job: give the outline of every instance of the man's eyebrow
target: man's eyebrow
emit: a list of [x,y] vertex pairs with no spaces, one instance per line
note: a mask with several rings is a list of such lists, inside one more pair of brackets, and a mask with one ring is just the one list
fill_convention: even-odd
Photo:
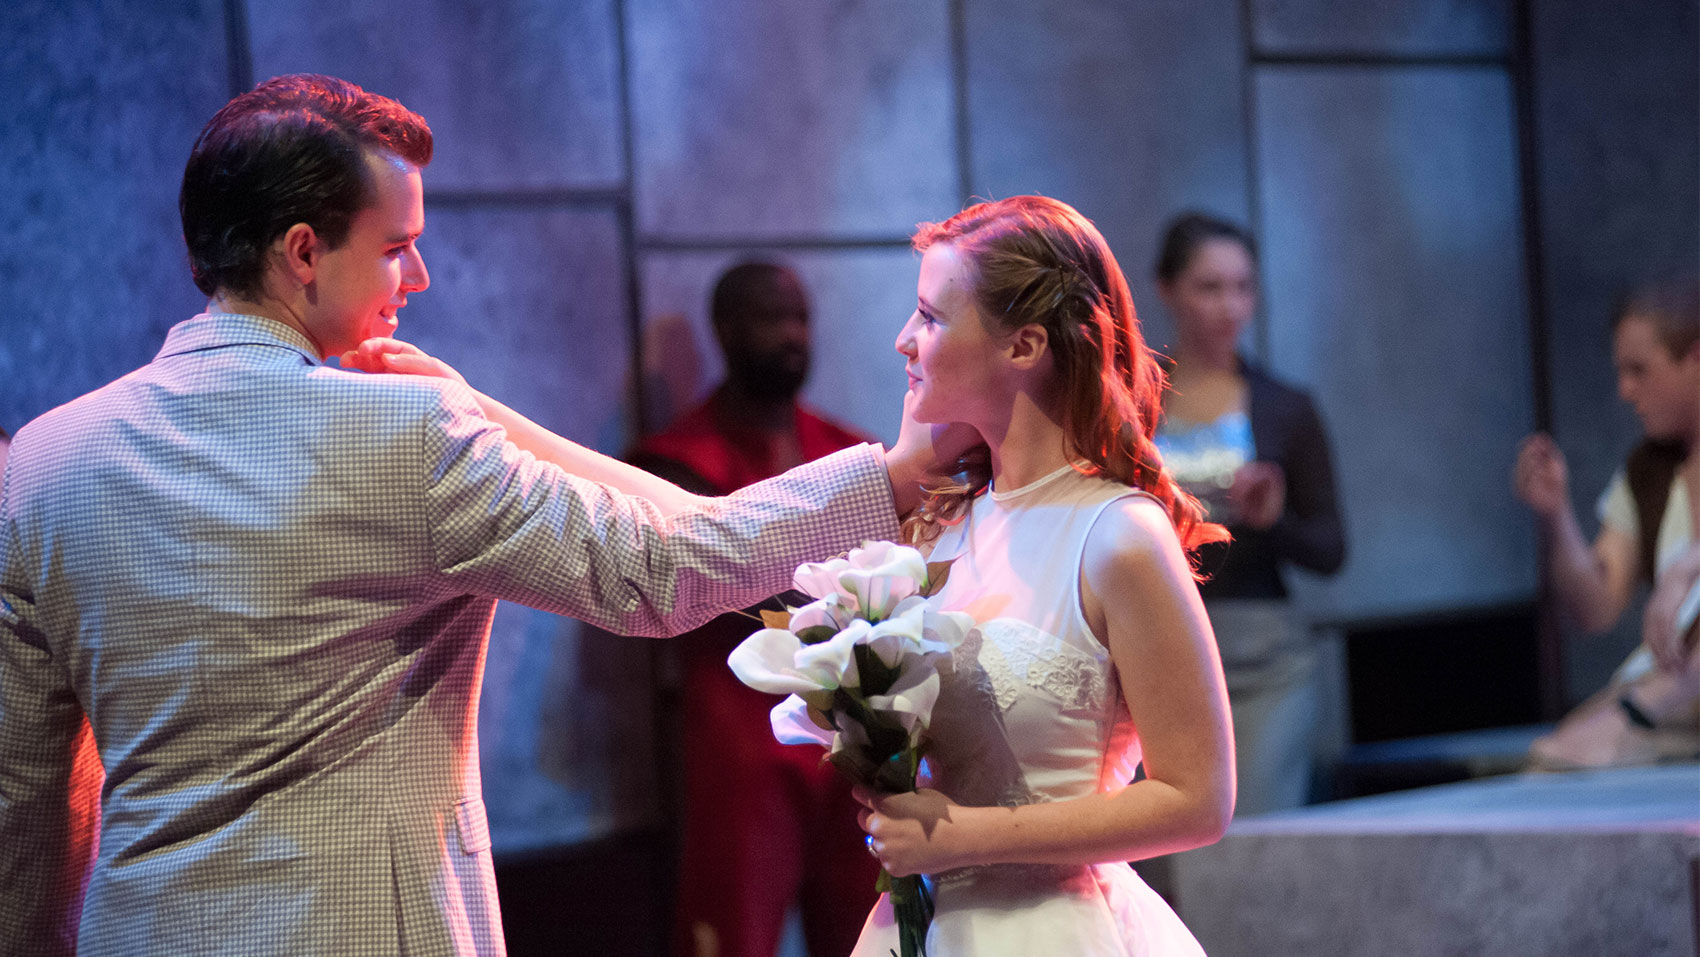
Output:
[[393,235],[386,240],[387,244],[402,244],[412,242],[416,240],[422,235],[423,230],[397,235]]

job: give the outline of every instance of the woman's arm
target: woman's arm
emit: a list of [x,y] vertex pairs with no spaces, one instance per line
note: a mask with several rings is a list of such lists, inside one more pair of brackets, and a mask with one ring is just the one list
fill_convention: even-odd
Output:
[[1595,635],[1611,628],[1622,614],[1633,595],[1640,562],[1635,537],[1611,525],[1603,523],[1592,545],[1586,540],[1571,505],[1566,460],[1556,443],[1543,432],[1527,437],[1519,447],[1513,475],[1514,490],[1536,516],[1548,576],[1559,602],[1584,631]]
[[1304,393],[1295,393],[1296,401],[1290,435],[1286,444],[1286,466],[1283,472],[1286,494],[1285,507],[1269,531],[1273,542],[1283,557],[1308,570],[1321,574],[1333,574],[1343,565],[1346,549],[1344,530],[1339,508],[1331,452],[1325,428],[1313,402]]
[[475,390],[471,390],[486,417],[506,430],[509,440],[542,461],[550,462],[573,474],[608,486],[626,494],[644,498],[655,504],[665,516],[702,505],[702,498],[659,476],[577,444],[546,429],[498,401]]
[[868,806],[861,819],[887,869],[896,876],[988,863],[1021,862],[1072,864],[1135,860],[1215,842],[1231,820],[1234,797],[1232,745],[1226,693],[1214,638],[1186,562],[1166,516],[1157,505],[1141,499],[1121,503],[1109,509],[1089,536],[1083,570],[1088,621],[1106,640],[1143,747],[1146,778],[1114,791],[1065,801],[1010,808],[961,808],[934,791],[888,796],[861,795]]

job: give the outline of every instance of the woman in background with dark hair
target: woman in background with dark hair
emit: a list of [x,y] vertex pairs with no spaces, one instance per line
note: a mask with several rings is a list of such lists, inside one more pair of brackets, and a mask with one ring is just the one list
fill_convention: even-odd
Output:
[[1210,578],[1200,587],[1220,646],[1233,716],[1240,815],[1261,813],[1305,804],[1309,796],[1315,720],[1319,704],[1316,657],[1307,627],[1290,610],[1281,568],[1289,563],[1326,575],[1343,563],[1345,546],[1326,434],[1311,398],[1244,360],[1237,348],[1257,306],[1257,261],[1253,237],[1233,223],[1190,212],[1175,219],[1166,231],[1155,271],[1159,292],[1177,325],[1170,384],[1156,440],[1175,478],[1206,505],[1210,520],[1226,524],[1233,537],[1232,546],[1208,546],[1202,553],[1202,571]]
[[[927,741],[930,786],[912,794],[862,796],[869,847],[893,875],[928,874],[936,909],[926,943],[928,957],[1019,955],[1199,955],[1199,945],[1164,902],[1124,863],[1216,841],[1232,815],[1233,784],[1225,693],[1213,640],[1186,553],[1225,534],[1169,476],[1152,441],[1165,376],[1144,342],[1124,276],[1097,229],[1069,205],[1041,197],[1026,196],[973,206],[944,223],[922,225],[913,243],[922,255],[916,310],[896,340],[910,378],[908,406],[916,422],[966,422],[984,438],[988,455],[957,485],[934,491],[905,528],[934,561],[954,562],[934,603],[972,614],[980,625],[943,670]],[[900,944],[890,904],[882,896],[853,954],[885,957]]]

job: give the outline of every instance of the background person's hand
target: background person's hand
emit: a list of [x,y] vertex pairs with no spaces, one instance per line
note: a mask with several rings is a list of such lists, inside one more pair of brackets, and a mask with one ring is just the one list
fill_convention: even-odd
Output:
[[406,374],[444,378],[466,385],[466,380],[452,366],[430,355],[411,343],[394,338],[378,337],[364,340],[353,350],[343,353],[340,359],[342,367],[368,372]]
[[1545,433],[1534,433],[1524,439],[1519,448],[1513,474],[1513,487],[1517,496],[1542,518],[1551,519],[1569,508],[1568,472],[1565,457],[1553,439]]
[[1277,522],[1285,509],[1285,479],[1283,470],[1275,463],[1264,461],[1251,461],[1236,470],[1233,483],[1227,492],[1229,501],[1240,518],[1240,522],[1256,530],[1266,530]]

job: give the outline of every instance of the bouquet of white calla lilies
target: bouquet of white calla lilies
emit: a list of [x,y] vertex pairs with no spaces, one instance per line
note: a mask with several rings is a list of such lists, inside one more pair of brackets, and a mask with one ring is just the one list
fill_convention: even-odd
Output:
[[[869,542],[838,560],[800,565],[793,579],[798,589],[816,600],[782,614],[763,613],[770,627],[755,632],[733,651],[727,662],[742,682],[759,691],[789,695],[770,713],[774,735],[783,744],[820,744],[828,749],[826,758],[855,783],[889,792],[913,791],[940,682],[938,667],[968,636],[976,623],[968,614],[938,610],[928,600],[948,576],[948,563],[928,564],[918,550],[888,542]],[[893,879],[882,871],[879,889],[889,891],[898,918],[903,957],[923,954],[926,929],[931,917],[931,898],[918,876]]]

